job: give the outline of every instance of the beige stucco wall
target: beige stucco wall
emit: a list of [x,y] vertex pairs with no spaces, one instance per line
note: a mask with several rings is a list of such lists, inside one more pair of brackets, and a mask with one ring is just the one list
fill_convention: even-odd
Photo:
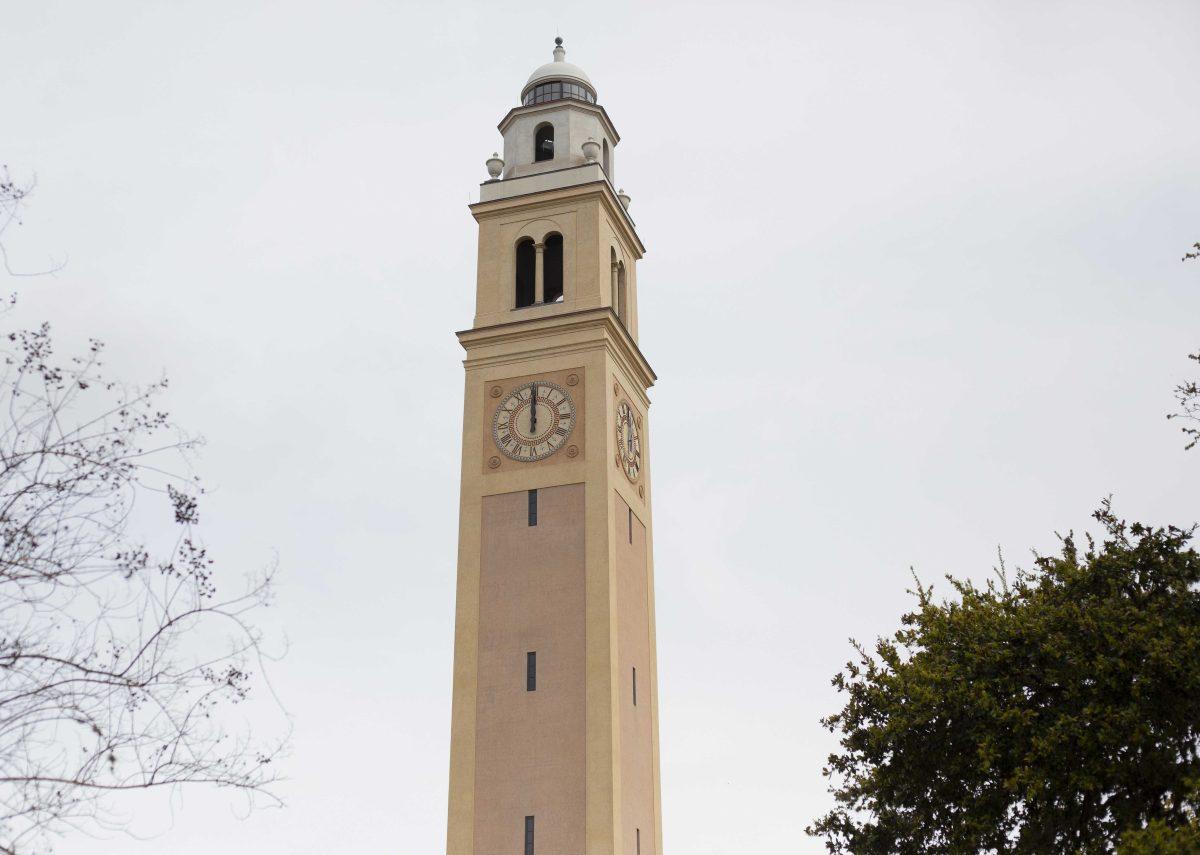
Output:
[[[648,389],[655,377],[636,343],[636,263],[644,249],[606,180],[484,201],[472,206],[480,231],[477,307],[473,327],[459,333],[466,357],[447,855],[520,855],[524,815],[537,816],[537,852],[570,855],[633,855],[637,827],[645,855],[662,852],[657,749],[657,666],[655,655],[649,464]],[[490,465],[489,431],[494,409],[505,389],[524,378],[540,377],[564,383],[572,373],[579,379],[570,389],[580,415],[575,456],[560,452],[536,464]],[[565,302],[517,310],[512,307],[513,248],[522,233],[535,237],[552,228],[564,234]],[[642,417],[643,469],[637,481],[628,480],[614,460],[615,404],[626,398]],[[570,652],[560,662],[573,672],[552,677],[564,700],[552,709],[533,710],[543,699],[524,697],[525,652],[538,649],[539,692],[550,666],[534,643]],[[610,251],[615,246],[626,262],[633,323],[622,326],[611,310]],[[557,531],[530,532],[526,519],[528,489],[540,489],[538,529],[549,495],[561,505]],[[639,706],[630,713],[630,669],[639,660]],[[636,516],[635,546],[628,544],[626,505]],[[544,592],[530,587],[534,578],[563,583]],[[537,779],[543,772],[553,786],[543,791]]]
[[[589,489],[604,482],[611,463],[606,460],[606,343],[612,323],[605,312],[588,313],[587,323],[563,324],[560,319],[543,319],[544,326],[532,330],[520,324],[460,334],[467,351],[456,616],[447,851],[450,855],[488,855],[475,845],[477,756],[485,738],[478,724],[478,690],[485,671],[480,629],[483,506],[488,497],[585,482],[583,515],[585,530],[584,676],[586,704],[585,744],[586,764],[585,853],[612,853],[614,805],[614,735],[607,702],[611,695],[610,576],[606,531],[611,510],[604,489]],[[574,459],[560,453],[539,464],[490,469],[484,464],[484,440],[498,399],[490,396],[490,387],[534,374],[549,376],[562,371],[579,372],[582,381],[573,389],[580,415],[580,437],[585,447]]]
[[[636,855],[638,834],[640,828],[641,855],[656,855],[655,816],[652,711],[657,688],[653,683],[650,651],[647,547],[646,526],[619,494],[613,493],[614,519],[617,530],[615,554],[618,656],[618,669],[624,681],[618,692],[618,711],[620,726],[621,837],[618,851],[626,855]],[[637,704],[633,697],[633,671],[637,668]]]
[[[612,305],[611,259],[613,251],[624,262],[630,310],[627,326],[635,342],[638,336],[636,263],[643,251],[610,185],[601,179],[586,185],[576,185],[514,198],[478,204],[475,209],[479,227],[475,328],[479,328]],[[516,245],[527,236],[539,241],[552,232],[563,234],[564,296],[563,302],[515,308]]]
[[[479,610],[479,653],[476,724],[474,845],[476,853],[523,853],[524,816],[535,816],[538,852],[583,852],[585,831],[585,652],[584,648],[585,548],[584,485],[576,484],[539,489],[537,525],[529,526],[527,491],[485,497],[482,501]],[[537,691],[526,691],[526,653],[537,652]]]

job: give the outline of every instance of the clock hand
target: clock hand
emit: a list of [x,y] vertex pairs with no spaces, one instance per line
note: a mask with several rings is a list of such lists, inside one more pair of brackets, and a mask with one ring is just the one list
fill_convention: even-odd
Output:
[[536,435],[537,429],[537,386],[536,382],[532,387],[530,417],[530,435]]

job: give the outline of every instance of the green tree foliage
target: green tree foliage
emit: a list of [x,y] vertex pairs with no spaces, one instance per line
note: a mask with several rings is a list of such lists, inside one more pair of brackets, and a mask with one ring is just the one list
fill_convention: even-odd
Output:
[[1200,851],[1200,827],[1194,822],[1184,826],[1172,826],[1161,820],[1153,820],[1146,828],[1133,831],[1123,836],[1119,849],[1119,855],[1194,855]]
[[1200,710],[1200,555],[1189,545],[1195,530],[1125,523],[1105,503],[1094,515],[1106,531],[1102,543],[1062,536],[1060,555],[1036,556],[1034,569],[1009,576],[1002,567],[986,586],[949,578],[957,597],[939,603],[918,581],[916,606],[892,637],[879,639],[872,653],[856,643],[860,656],[832,681],[847,700],[843,709],[822,723],[841,740],[825,771],[837,806],[807,829],[837,853],[1114,853],[1123,836],[1149,827],[1144,836],[1130,836],[1127,852],[1174,851],[1143,848],[1190,827],[1200,797],[1197,740]]

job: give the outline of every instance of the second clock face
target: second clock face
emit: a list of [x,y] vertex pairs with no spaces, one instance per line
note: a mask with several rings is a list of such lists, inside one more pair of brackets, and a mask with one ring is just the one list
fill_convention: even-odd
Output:
[[565,444],[575,426],[576,412],[574,403],[566,390],[556,384],[545,381],[530,381],[512,390],[495,411],[492,429],[495,444],[503,454],[513,460],[529,462],[545,459],[553,454]]
[[641,440],[637,415],[627,402],[621,400],[616,409],[616,427],[617,461],[622,470],[631,481],[636,481],[640,473],[642,458]]

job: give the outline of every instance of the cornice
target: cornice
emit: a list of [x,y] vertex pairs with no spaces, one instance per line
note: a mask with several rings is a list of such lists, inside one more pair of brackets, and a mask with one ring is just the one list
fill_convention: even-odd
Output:
[[598,343],[604,343],[629,376],[639,382],[643,390],[653,386],[657,376],[635,341],[610,307],[603,307],[458,331],[455,335],[469,356],[465,362],[468,368],[512,361],[516,354],[474,354],[481,348],[518,343],[529,344],[552,336],[583,332],[600,332],[600,336],[591,340],[570,344],[546,342],[543,348],[531,347],[519,353],[521,358],[552,353],[569,352],[574,349],[590,349]]
[[596,197],[602,200],[610,211],[616,215],[615,219],[624,225],[628,236],[637,247],[639,259],[645,255],[646,249],[629,214],[621,204],[610,182],[604,178],[599,180],[557,188],[533,191],[529,193],[492,200],[472,203],[467,206],[477,221],[493,214],[505,213],[562,199]]

